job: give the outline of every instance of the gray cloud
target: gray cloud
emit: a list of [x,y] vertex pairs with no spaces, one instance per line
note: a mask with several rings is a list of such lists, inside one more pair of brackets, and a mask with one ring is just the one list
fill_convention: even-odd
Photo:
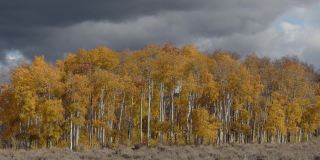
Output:
[[23,63],[30,63],[30,61],[25,57],[24,56],[19,50],[6,50],[8,51],[4,51],[3,54],[2,58],[0,62],[0,83],[9,81],[9,77],[10,77],[9,73],[11,69],[15,68],[18,64]]
[[153,14],[168,10],[183,10],[194,9],[210,2],[209,0],[203,1],[200,3],[190,0],[182,1],[184,0],[171,1],[167,0],[161,1],[139,0],[132,1],[124,0],[97,0],[93,1],[81,0],[70,0],[66,1],[60,0],[53,1],[33,0],[27,2],[23,0],[13,0],[9,1],[0,1],[0,15],[3,15],[0,20],[0,24],[6,24],[18,26],[24,25],[28,27],[32,26],[36,27],[41,26],[61,26],[70,25],[87,20],[102,20],[109,19],[107,20],[118,22],[148,14]]
[[271,27],[276,19],[294,7],[308,7],[312,1],[290,0],[271,0],[267,1],[259,0],[201,0],[197,1],[191,0],[137,0],[133,1],[115,0],[98,0],[94,1],[76,0],[61,1],[63,0],[48,1],[32,0],[27,2],[22,0],[12,0],[8,1],[0,1],[0,52],[3,62],[4,50],[18,49],[28,58],[38,55],[43,54],[49,59],[53,60],[79,48],[89,48],[104,45],[120,50],[127,49],[136,49],[150,43],[161,43],[171,41],[180,45],[186,43],[196,43],[204,50],[211,50],[223,48],[241,53],[262,52],[266,54],[285,52],[290,45],[284,46],[283,33],[279,33]]

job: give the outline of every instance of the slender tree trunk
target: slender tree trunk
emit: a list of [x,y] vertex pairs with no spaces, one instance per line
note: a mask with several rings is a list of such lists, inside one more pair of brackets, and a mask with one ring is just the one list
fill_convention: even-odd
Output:
[[48,148],[51,149],[52,147],[52,142],[50,138],[48,138]]
[[89,129],[89,143],[90,147],[92,145],[93,133],[93,113],[92,98],[92,94],[90,94],[90,99],[89,114],[89,122],[90,120]]
[[121,107],[119,121],[118,128],[119,134],[121,129],[122,117],[125,103],[125,93],[122,98]]
[[190,121],[192,109],[192,93],[189,93],[188,100],[188,106],[187,121],[187,134],[186,136],[188,137],[186,137],[188,145],[190,143],[191,133],[191,126]]
[[171,122],[170,137],[170,141],[171,145],[173,143],[174,135],[174,88],[173,91],[171,93]]
[[105,128],[103,128],[102,135],[102,146],[106,145],[105,144]]
[[[110,115],[111,117],[114,113],[115,99],[115,95],[113,95],[112,98],[112,103],[110,111],[109,115],[110,113]],[[109,121],[109,128],[112,134],[113,126],[113,119],[110,117],[110,118]],[[109,144],[112,145],[113,141],[113,136],[111,133],[109,140]]]
[[302,142],[301,141],[302,131],[303,130],[299,129],[298,139],[298,143]]
[[147,129],[147,145],[150,146],[151,134],[151,95],[152,83],[153,83],[151,79],[149,80],[148,89],[148,122],[147,126],[148,124]]
[[133,104],[133,96],[131,96],[130,112],[129,120],[128,133],[129,145],[131,145],[132,141],[132,132],[133,118],[132,119],[133,115],[132,117],[133,112],[132,114]]
[[71,115],[70,119],[71,117],[70,124],[70,150],[73,150],[73,128],[72,117],[72,113]]
[[[163,84],[162,82],[160,85],[160,93],[159,108],[160,112],[159,113],[159,120],[162,125],[163,119],[162,120],[163,115],[163,100],[164,94],[163,96],[164,92],[163,94],[164,90],[163,92],[164,89]],[[162,144],[163,142],[163,135],[161,130],[160,128],[159,135],[159,143]]]
[[[103,89],[101,89],[100,98],[99,111],[98,115],[98,119],[101,121],[103,121],[104,113],[105,104],[104,100],[105,94],[105,90]],[[98,139],[101,145],[103,146],[104,144],[104,127],[99,127],[98,135]],[[92,135],[94,134],[92,133],[91,133]]]
[[79,141],[80,130],[80,126],[78,125],[76,125],[76,136],[75,147],[78,147]]
[[143,93],[141,90],[140,105],[140,144],[144,143],[143,142]]

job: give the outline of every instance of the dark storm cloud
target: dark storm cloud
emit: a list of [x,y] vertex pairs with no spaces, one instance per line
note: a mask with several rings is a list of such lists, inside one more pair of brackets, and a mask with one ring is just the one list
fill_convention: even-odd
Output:
[[306,48],[302,55],[303,60],[312,64],[318,69],[320,68],[319,59],[320,61],[320,46],[312,46],[314,47],[310,47]]
[[11,0],[9,1],[0,1],[0,53],[10,49],[18,49],[23,50],[28,57],[38,54],[48,54],[48,57],[58,57],[52,54],[58,52],[66,52],[74,48],[65,48],[61,49],[57,48],[52,48],[51,46],[57,46],[54,44],[48,44],[44,42],[48,39],[52,32],[52,29],[62,28],[86,21],[105,21],[117,23],[132,20],[141,16],[158,14],[156,13],[172,10],[176,11],[181,10],[191,10],[202,7],[209,2],[203,1],[200,3],[192,0],[180,1],[182,0],[172,1],[168,0],[164,1],[142,0],[131,0],[127,1],[119,0],[97,0],[93,1],[81,0],[56,0],[52,1],[34,0],[27,1],[21,0]]
[[[210,41],[222,45],[210,44],[212,48],[219,47],[228,47],[227,42],[236,51],[242,52],[247,45],[241,44],[242,36],[255,35],[266,30],[275,19],[283,13],[295,6],[307,5],[310,1],[290,0],[270,0],[266,1],[260,0],[163,0],[96,0],[92,1],[84,0],[55,0],[51,1],[39,0],[4,0],[0,2],[0,53],[2,56],[1,60],[6,55],[6,51],[14,49],[19,50],[28,58],[41,54],[52,60],[62,56],[67,52],[74,51],[79,48],[89,48],[104,45],[120,50],[125,49],[137,49],[148,43],[161,43],[167,41],[174,42],[178,44],[189,43],[195,43],[202,39],[215,39]],[[260,48],[260,44],[257,44],[251,48],[245,49],[245,51],[252,49]],[[261,40],[263,38],[249,38],[253,41],[257,39]],[[239,35],[235,39],[234,35]],[[230,40],[226,38],[232,37]]]
[[203,1],[201,3],[191,0],[184,1],[180,0],[173,1],[169,0],[158,1],[148,0],[97,0],[93,1],[81,0],[56,0],[52,1],[34,0],[27,1],[21,0],[12,0],[8,1],[0,1],[0,45],[1,49],[6,48],[31,48],[32,51],[32,43],[36,47],[42,48],[40,42],[50,34],[50,29],[55,28],[61,28],[86,21],[108,21],[117,23],[134,19],[146,15],[152,15],[171,10],[177,11],[178,10],[190,10],[200,8],[209,2]]
[[39,26],[62,26],[76,23],[87,20],[102,20],[107,19],[111,21],[121,21],[148,14],[154,14],[161,11],[170,10],[180,10],[191,9],[199,7],[206,3],[199,3],[195,1],[189,0],[184,1],[180,0],[172,1],[166,0],[162,1],[144,0],[96,0],[92,1],[84,0],[56,0],[52,1],[36,0],[24,1],[26,0],[12,0],[8,1],[0,1],[0,13],[1,17],[0,22],[1,25],[28,26],[26,27]]

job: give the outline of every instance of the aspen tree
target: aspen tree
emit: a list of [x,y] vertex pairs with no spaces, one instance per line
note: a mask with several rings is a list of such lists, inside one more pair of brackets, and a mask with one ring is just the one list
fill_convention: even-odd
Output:
[[63,121],[64,107],[63,109],[61,97],[63,90],[63,85],[61,82],[61,74],[58,69],[48,64],[44,59],[44,57],[36,57],[32,64],[31,63],[30,71],[36,86],[37,101],[37,105],[36,109],[37,113],[36,120],[36,126],[40,133],[40,139],[46,141],[46,146],[51,147],[53,142],[57,142],[62,132],[61,126]]
[[1,107],[0,114],[0,120],[2,124],[1,137],[2,135],[3,140],[7,141],[7,146],[17,147],[15,143],[14,142],[14,137],[18,137],[17,136],[19,132],[21,122],[19,116],[21,109],[17,104],[16,100],[13,86],[8,84],[2,84],[0,88],[0,109]]
[[70,128],[69,132],[70,136],[69,143],[70,141],[70,149],[77,149],[78,145],[79,145],[80,131],[85,122],[85,115],[87,110],[86,108],[88,105],[88,100],[89,86],[88,88],[89,83],[88,79],[86,76],[78,75],[72,75],[68,77],[67,76],[66,85],[66,95],[68,103],[66,107],[66,111],[68,115],[68,123],[70,123]]
[[35,83],[31,74],[30,67],[26,65],[21,65],[23,66],[20,66],[13,72],[12,77],[12,81],[14,88],[15,97],[17,104],[20,109],[20,111],[18,115],[20,122],[19,127],[20,127],[18,135],[20,143],[22,143],[20,145],[27,149],[31,148],[32,142],[32,137],[37,137],[39,136],[36,128],[36,110],[37,100]]
[[112,147],[122,144],[132,145],[136,142],[150,146],[158,143],[162,144],[247,143],[289,143],[307,141],[314,135],[318,134],[320,126],[319,88],[318,75],[311,66],[302,62],[295,58],[287,57],[279,59],[272,59],[251,54],[243,59],[231,52],[219,50],[209,55],[205,54],[192,45],[178,47],[169,43],[162,45],[149,45],[139,50],[119,53],[109,48],[101,47],[88,50],[82,49],[74,53],[70,53],[63,59],[51,64],[45,61],[44,57],[37,57],[29,64],[20,64],[11,71],[11,81],[0,88],[0,118],[2,126],[0,133],[7,146],[13,146],[26,149],[40,147],[65,146],[69,144],[70,149],[76,150],[83,145],[90,147]]

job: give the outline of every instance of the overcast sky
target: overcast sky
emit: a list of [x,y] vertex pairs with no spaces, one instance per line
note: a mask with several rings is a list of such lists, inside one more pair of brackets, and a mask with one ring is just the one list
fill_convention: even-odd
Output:
[[41,0],[0,0],[0,67],[3,72],[13,65],[20,59],[30,60],[36,55],[44,55],[47,59],[52,61],[58,58],[62,58],[66,53],[75,51],[80,48],[91,48],[99,46],[107,46],[117,50],[138,49],[147,44],[154,43],[173,42],[180,46],[187,43],[195,43],[202,51],[213,51],[217,49],[224,49],[244,55],[255,52],[259,55],[264,55],[272,57],[279,57],[287,55],[295,56],[320,68],[320,0],[314,0],[89,0],[53,0],[49,1]]

